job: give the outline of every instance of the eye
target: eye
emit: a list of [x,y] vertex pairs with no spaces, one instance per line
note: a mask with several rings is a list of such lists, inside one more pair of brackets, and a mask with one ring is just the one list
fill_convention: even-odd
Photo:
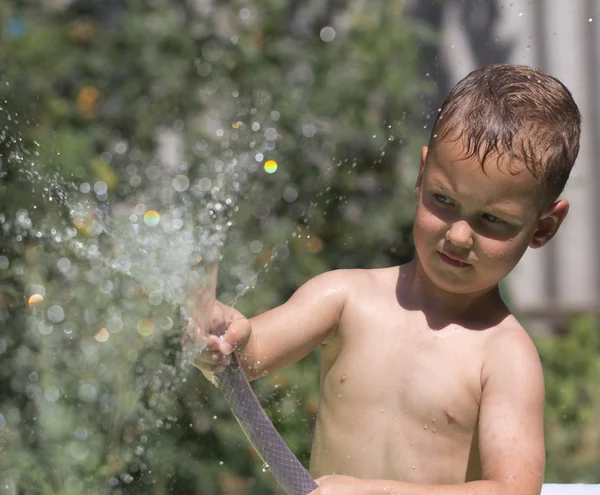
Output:
[[437,194],[433,194],[433,196],[437,202],[446,205],[452,205],[454,204],[451,198],[450,198],[446,196]]
[[483,217],[485,220],[491,223],[498,224],[502,224],[506,223],[501,219],[493,215],[489,214],[484,214]]

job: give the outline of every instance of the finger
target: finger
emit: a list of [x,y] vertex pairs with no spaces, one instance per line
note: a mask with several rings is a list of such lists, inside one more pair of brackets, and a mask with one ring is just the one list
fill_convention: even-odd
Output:
[[182,335],[182,344],[184,347],[188,347],[192,348],[196,347],[199,355],[205,354],[209,354],[213,352],[222,353],[222,345],[219,337],[211,335],[205,336],[199,339],[198,339],[191,335]]
[[222,352],[221,350],[222,344],[222,338],[215,335],[208,335],[205,339],[205,348],[207,351],[211,351]]
[[233,345],[224,338],[219,338],[217,346],[217,350],[224,355],[227,356],[233,353],[234,349],[234,345]]
[[231,321],[228,326],[226,331],[222,335],[220,339],[219,346],[220,350],[225,354],[229,354],[235,350],[242,348],[247,344],[250,333],[250,323],[246,318],[241,317]]
[[212,312],[212,318],[210,324],[211,333],[218,335],[222,334],[227,328],[230,323],[233,319],[233,315],[229,307],[217,301],[214,306]]

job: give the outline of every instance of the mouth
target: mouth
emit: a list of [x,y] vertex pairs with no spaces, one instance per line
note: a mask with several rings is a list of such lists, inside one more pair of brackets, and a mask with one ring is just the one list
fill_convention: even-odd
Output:
[[449,256],[439,251],[438,252],[438,253],[442,261],[447,264],[455,267],[464,268],[472,266],[468,263],[463,262],[455,258]]

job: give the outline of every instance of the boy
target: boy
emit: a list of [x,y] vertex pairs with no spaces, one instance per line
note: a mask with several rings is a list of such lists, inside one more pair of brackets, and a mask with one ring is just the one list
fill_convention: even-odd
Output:
[[541,366],[534,344],[501,300],[497,284],[513,269],[528,247],[540,248],[554,236],[568,211],[568,201],[558,199],[579,151],[580,113],[570,93],[559,81],[528,67],[496,64],[475,70],[459,83],[448,96],[433,127],[429,146],[422,149],[420,170],[414,191],[417,205],[414,227],[415,259],[404,266],[369,270],[338,270],[322,274],[304,284],[284,305],[247,320],[237,311],[218,303],[213,326],[226,329],[222,338],[188,329],[209,344],[194,364],[204,371],[216,371],[226,365],[234,350],[251,380],[297,361],[322,344],[321,396],[309,468],[320,486],[312,494],[483,495],[540,495],[545,463],[543,429],[544,386]]

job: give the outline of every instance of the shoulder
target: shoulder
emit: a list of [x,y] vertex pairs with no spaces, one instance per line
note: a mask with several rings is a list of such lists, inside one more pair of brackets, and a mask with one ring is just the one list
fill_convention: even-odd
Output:
[[482,372],[482,385],[496,374],[502,375],[507,380],[518,378],[530,382],[543,383],[542,367],[539,355],[534,342],[526,331],[513,315],[510,315],[492,330],[484,346],[484,358]]
[[394,290],[398,272],[397,268],[385,268],[381,269],[340,269],[324,272],[312,278],[302,285],[291,299],[302,297],[318,298],[323,302],[333,303],[337,306],[346,307],[346,303],[354,301],[363,301],[378,294],[380,295]]
[[319,274],[308,281],[305,285],[320,286],[344,289],[364,288],[375,285],[384,285],[387,283],[394,283],[397,278],[398,270],[397,266],[392,268],[368,269],[341,269],[333,270]]
[[299,299],[317,299],[323,302],[327,301],[330,302],[344,303],[348,298],[355,286],[360,285],[360,281],[364,279],[364,275],[361,270],[341,269],[324,272],[313,277],[301,285],[289,301],[296,301]]

